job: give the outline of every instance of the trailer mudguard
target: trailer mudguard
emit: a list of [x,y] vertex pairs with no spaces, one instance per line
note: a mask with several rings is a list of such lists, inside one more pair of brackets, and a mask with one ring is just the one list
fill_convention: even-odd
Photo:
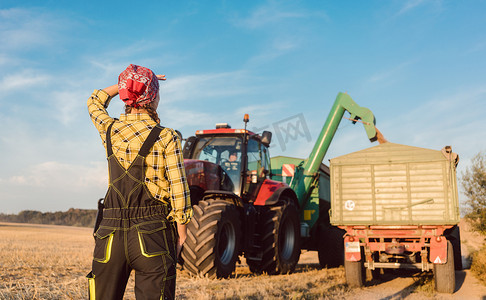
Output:
[[291,199],[298,208],[299,206],[295,192],[286,184],[278,181],[270,180],[267,179],[263,182],[256,199],[253,205],[260,206],[267,206],[276,204],[282,197],[286,196]]
[[344,238],[345,259],[345,260],[350,261],[360,261],[361,259],[361,250],[359,238],[355,237],[352,237],[348,235]]
[[447,239],[443,236],[438,236],[440,237],[432,238],[430,240],[430,261],[435,264],[443,264],[447,262]]

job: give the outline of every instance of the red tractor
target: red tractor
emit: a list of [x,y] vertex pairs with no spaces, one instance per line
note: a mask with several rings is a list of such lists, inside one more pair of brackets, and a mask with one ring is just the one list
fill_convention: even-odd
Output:
[[210,277],[228,277],[234,270],[240,254],[244,255],[251,271],[259,273],[264,272],[271,274],[287,273],[293,270],[300,257],[300,223],[298,209],[299,204],[295,192],[285,183],[271,179],[270,157],[268,149],[272,133],[265,131],[260,135],[247,130],[248,115],[244,115],[245,129],[233,129],[227,124],[217,124],[216,129],[206,130],[198,130],[195,136],[188,137],[183,149],[185,168],[190,189],[194,215],[188,226],[188,237],[181,254],[183,267],[192,273],[206,275]]

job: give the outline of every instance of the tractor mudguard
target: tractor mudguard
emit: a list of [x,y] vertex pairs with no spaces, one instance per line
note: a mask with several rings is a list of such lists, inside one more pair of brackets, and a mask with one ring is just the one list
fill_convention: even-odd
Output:
[[236,206],[243,207],[243,203],[240,197],[232,192],[221,190],[208,190],[204,192],[204,197],[203,195],[202,200],[212,199],[219,198],[230,200],[231,199]]
[[284,196],[288,196],[288,198],[292,199],[297,208],[299,208],[299,206],[295,192],[289,187],[283,183],[269,180],[265,180],[261,187],[257,197],[253,205],[260,206],[268,206],[276,204]]

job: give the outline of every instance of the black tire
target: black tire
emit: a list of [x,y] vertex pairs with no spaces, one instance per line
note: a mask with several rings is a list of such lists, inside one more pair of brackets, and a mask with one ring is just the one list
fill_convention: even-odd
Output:
[[452,228],[446,231],[444,234],[449,241],[451,242],[453,250],[454,256],[454,260],[455,270],[461,270],[463,269],[462,258],[461,243],[460,236],[460,229],[457,225]]
[[379,280],[381,279],[381,275],[382,269],[380,268],[376,268],[373,270],[371,270],[371,279],[375,280]]
[[201,199],[202,199],[204,195],[204,191],[201,187],[197,186],[191,186],[189,187],[190,191],[191,205],[193,206],[198,204]]
[[345,272],[346,281],[349,287],[357,288],[362,287],[364,286],[366,273],[364,269],[363,258],[362,260],[357,262],[355,261],[349,261],[345,260],[344,262]]
[[210,199],[206,200],[201,200],[198,205],[193,206],[194,213],[193,217],[188,225],[188,235],[182,251],[183,267],[193,274],[197,274],[206,275],[210,278],[225,278],[231,275],[235,268],[240,249],[240,245],[242,237],[240,215],[235,206],[227,201],[219,199]]
[[261,262],[247,259],[249,267],[252,272],[259,273],[265,272],[269,274],[286,274],[294,271],[296,265],[300,257],[300,222],[298,213],[296,207],[291,202],[286,204],[272,207],[265,207],[262,218],[263,222],[261,222],[262,226],[261,244],[263,253]]
[[435,288],[437,292],[444,293],[453,293],[455,289],[455,277],[454,260],[453,247],[451,242],[447,240],[447,262],[444,264],[434,264],[434,274]]
[[343,237],[346,231],[336,227],[330,226],[319,226],[318,241],[318,255],[320,266],[323,268],[327,267],[330,268],[335,268],[340,266],[344,264],[344,241]]
[[[374,270],[370,270],[370,276],[372,280],[380,280],[381,278],[381,276],[385,269],[379,268],[375,268]],[[378,262],[379,260],[379,252],[373,252],[371,256],[371,257],[374,262]],[[368,270],[370,269],[365,269]]]

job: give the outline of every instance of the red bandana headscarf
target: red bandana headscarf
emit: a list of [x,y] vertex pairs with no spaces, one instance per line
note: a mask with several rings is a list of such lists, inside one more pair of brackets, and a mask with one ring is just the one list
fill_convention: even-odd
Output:
[[131,64],[119,75],[118,84],[118,88],[120,99],[125,102],[126,105],[137,108],[151,102],[156,98],[159,88],[158,80],[154,72],[147,68]]

